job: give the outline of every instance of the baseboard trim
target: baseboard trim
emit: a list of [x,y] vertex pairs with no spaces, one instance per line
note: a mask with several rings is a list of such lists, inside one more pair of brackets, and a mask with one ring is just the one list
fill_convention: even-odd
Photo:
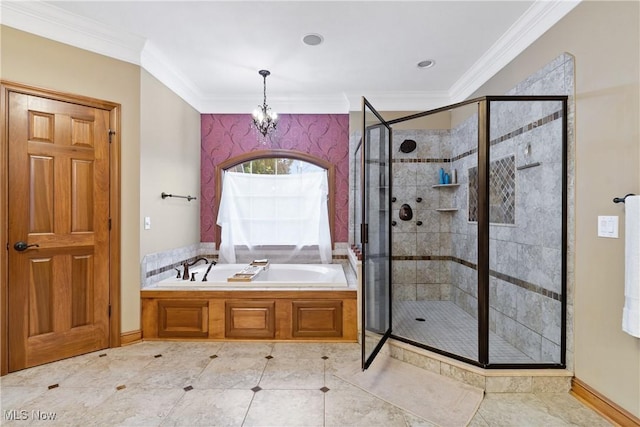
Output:
[[595,410],[610,421],[616,425],[624,427],[640,427],[640,419],[607,398],[582,381],[574,377],[572,380],[572,384],[570,392],[571,394]]
[[137,331],[132,331],[124,333],[121,334],[121,345],[123,346],[132,344],[138,342],[142,341],[142,331],[140,330],[135,330]]

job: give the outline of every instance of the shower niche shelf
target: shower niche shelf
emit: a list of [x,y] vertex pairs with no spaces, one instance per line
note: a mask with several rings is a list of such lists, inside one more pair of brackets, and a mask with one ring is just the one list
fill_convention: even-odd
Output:
[[[439,189],[444,188],[448,188],[459,187],[461,183],[451,183],[449,184],[438,184],[432,185],[432,188]],[[451,207],[449,208],[437,208],[436,211],[441,212],[453,212],[458,211],[458,208]]]

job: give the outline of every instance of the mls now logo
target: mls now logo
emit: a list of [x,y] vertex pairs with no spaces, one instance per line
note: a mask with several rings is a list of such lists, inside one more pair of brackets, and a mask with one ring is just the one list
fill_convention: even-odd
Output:
[[28,420],[29,418],[29,412],[25,410],[4,410],[3,413],[4,419],[8,421],[21,421]]
[[30,419],[34,420],[45,421],[52,421],[56,419],[57,414],[54,412],[45,412],[37,410],[28,411],[26,410],[3,410],[3,416],[4,420],[9,421],[25,421]]

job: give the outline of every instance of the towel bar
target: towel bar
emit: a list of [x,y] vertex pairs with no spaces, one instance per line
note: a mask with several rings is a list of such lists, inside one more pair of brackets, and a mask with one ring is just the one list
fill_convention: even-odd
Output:
[[625,199],[630,196],[634,196],[636,194],[630,193],[624,196],[625,197],[619,198],[617,197],[613,199],[613,202],[616,203],[625,203]]
[[179,198],[187,199],[189,201],[198,199],[196,198],[198,197],[190,196],[191,195],[185,196],[170,194],[163,192],[161,194],[162,199],[164,199],[168,197],[172,197]]

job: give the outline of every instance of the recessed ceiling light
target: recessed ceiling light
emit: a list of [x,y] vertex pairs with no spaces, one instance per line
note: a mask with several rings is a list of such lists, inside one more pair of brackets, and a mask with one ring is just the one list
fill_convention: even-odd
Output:
[[423,69],[430,68],[434,66],[435,64],[435,60],[430,59],[426,59],[417,63],[417,67]]
[[319,34],[314,33],[310,33],[310,34],[305,35],[302,40],[306,44],[310,46],[316,46],[321,44],[324,40],[323,36]]

